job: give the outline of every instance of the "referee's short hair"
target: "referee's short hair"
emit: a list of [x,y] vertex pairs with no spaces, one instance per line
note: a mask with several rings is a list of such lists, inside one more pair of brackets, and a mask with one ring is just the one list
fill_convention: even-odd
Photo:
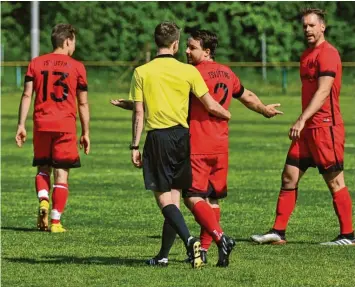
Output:
[[163,22],[156,26],[154,35],[155,37],[155,41],[158,48],[168,48],[172,45],[174,41],[179,40],[180,36],[181,29],[174,23],[172,22]]

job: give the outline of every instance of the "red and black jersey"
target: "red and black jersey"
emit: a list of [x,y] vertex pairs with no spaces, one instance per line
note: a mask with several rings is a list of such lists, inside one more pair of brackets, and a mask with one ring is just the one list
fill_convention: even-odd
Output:
[[318,88],[318,78],[324,76],[334,77],[334,81],[330,93],[322,107],[306,122],[306,127],[310,128],[324,126],[332,126],[343,123],[343,122],[340,110],[339,100],[341,87],[342,67],[340,56],[336,48],[335,48],[326,41],[314,48],[309,48],[301,55],[300,71],[300,75],[302,83],[302,111],[306,109]]
[[[191,97],[190,109],[189,119],[190,117],[190,131],[191,137],[190,141],[191,145],[191,154],[213,154],[228,153],[228,121],[216,117],[208,113],[208,112],[201,102],[195,97]],[[209,89],[210,95],[226,109],[228,110],[232,97],[237,98],[243,94],[244,89],[237,76],[233,73],[229,67],[223,65],[213,61],[204,61],[199,64],[196,67],[201,74]]]
[[70,132],[76,132],[76,119],[77,105],[76,100],[77,90],[87,91],[87,84],[86,71],[83,64],[66,55],[50,53],[34,58],[29,64],[25,78],[25,81],[33,81],[34,86],[34,90],[36,94],[33,117],[34,123],[34,130],[41,131]]

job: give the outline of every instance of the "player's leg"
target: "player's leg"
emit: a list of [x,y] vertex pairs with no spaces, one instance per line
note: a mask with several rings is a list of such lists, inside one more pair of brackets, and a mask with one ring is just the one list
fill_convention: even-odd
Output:
[[197,223],[198,223],[211,235],[213,239],[216,243],[220,242],[221,238],[223,234],[223,231],[216,219],[214,212],[210,205],[201,197],[185,197],[184,201],[186,205],[190,210],[193,214]]
[[35,131],[33,137],[34,156],[33,161],[33,166],[37,166],[37,173],[35,179],[35,184],[37,195],[39,202],[38,214],[37,221],[37,228],[42,231],[47,231],[48,229],[49,198],[50,188],[51,166],[51,144],[52,140],[50,132],[41,132]]
[[[208,155],[191,155],[190,157],[192,172],[192,185],[187,189],[183,189],[183,196],[185,205],[191,210],[193,210],[195,200],[201,201],[207,199],[209,192],[209,176],[211,171],[211,167],[208,161],[210,160]],[[207,263],[206,253],[213,239],[210,233],[198,219],[198,214],[194,214],[196,222],[200,224],[201,232],[200,230],[201,250],[201,257],[204,263]],[[186,262],[188,262],[191,260],[187,257]],[[194,213],[198,212],[197,208]]]
[[290,217],[295,207],[297,198],[297,194],[298,184],[300,180],[304,173],[299,167],[286,164],[283,171],[282,176],[282,183],[278,199],[276,210],[276,215],[274,224],[272,229],[282,232],[286,230]]
[[[155,266],[167,266],[168,264],[168,256],[176,237],[176,232],[174,228],[169,224],[169,222],[165,219],[163,224],[162,233],[161,247],[159,253],[154,257],[146,261],[147,266],[148,265]],[[171,189],[171,194],[173,203],[180,209],[180,191],[178,190],[173,189],[172,191]]]
[[212,237],[215,242],[219,242],[223,232],[216,219],[213,210],[210,206],[205,200],[208,196],[209,177],[212,170],[212,166],[216,163],[216,155],[190,155],[192,171],[192,186],[188,189],[183,191],[184,202],[185,204],[193,214],[197,223],[206,230]]
[[195,268],[201,267],[202,263],[200,256],[200,241],[196,238],[192,237],[183,216],[178,207],[174,204],[171,196],[171,192],[162,192],[154,191],[154,195],[164,217],[170,225],[177,233],[184,243],[187,250],[188,255],[193,258],[192,266]]
[[[201,256],[204,263],[207,263],[207,253],[213,241],[213,239],[212,237],[206,229],[201,226],[200,231],[201,249]],[[218,223],[219,223],[220,219],[220,212],[218,217],[215,209],[210,205],[209,198],[206,198],[205,200],[211,207],[215,213],[215,216]],[[209,186],[210,189],[213,189],[211,188],[213,187]]]
[[345,129],[343,125],[337,125],[337,126],[317,128],[312,130],[312,137],[313,143],[311,147],[313,153],[320,173],[321,173],[333,197],[333,204],[336,215],[337,215],[340,227],[340,233],[337,238],[329,242],[322,243],[329,245],[351,245],[355,244],[352,217],[352,200],[344,179],[343,167],[344,157]]
[[[168,258],[168,255],[176,237],[176,232],[172,226],[171,226],[167,220],[164,220],[164,222],[162,234],[162,242],[161,249],[159,253],[160,257],[164,258]],[[173,189],[172,191],[171,189],[171,195],[173,204],[179,209],[180,209],[180,201],[181,195],[180,190]]]
[[53,187],[52,199],[51,222],[51,233],[58,233],[67,231],[63,227],[61,223],[61,216],[64,211],[67,201],[69,193],[68,185],[69,169],[65,169],[55,168],[54,171],[54,179],[55,181]]
[[35,181],[36,185],[37,196],[39,200],[39,206],[37,224],[37,228],[42,231],[47,231],[48,229],[49,202],[50,183],[51,171],[51,167],[47,165],[37,167],[37,173]]
[[352,200],[344,179],[344,175],[343,171],[334,172],[323,174],[323,177],[332,195],[333,199],[333,206],[336,214],[338,218],[340,229],[340,234],[335,239],[330,242],[322,243],[328,245],[355,245],[354,231],[353,227],[352,216]]
[[279,244],[285,244],[286,240],[285,235],[287,226],[291,215],[295,207],[297,198],[298,184],[303,175],[310,166],[315,166],[305,140],[304,134],[302,134],[300,140],[292,142],[287,156],[285,165],[282,173],[281,180],[282,181],[276,208],[276,215],[274,224],[271,230],[264,234],[251,236],[252,240],[260,244],[264,243]]
[[[227,197],[227,186],[228,164],[228,153],[216,155],[217,162],[213,167],[209,179],[212,190],[209,196],[209,205],[215,217],[216,222],[219,224],[220,212],[218,200]],[[217,244],[218,248],[218,261],[216,266],[221,267],[228,267],[229,263],[230,254],[235,246],[235,240],[223,233],[223,234],[220,240]],[[216,213],[219,214],[219,216],[216,216]]]
[[[212,242],[213,242],[213,238],[205,228],[201,227],[200,231],[201,249],[201,256],[202,260],[206,265],[207,263],[207,253]],[[210,205],[213,210],[215,214],[216,219],[219,224],[220,221],[220,209],[218,204],[218,200],[207,198],[204,200]],[[217,203],[213,202],[216,201]]]
[[69,185],[68,181],[69,175],[69,170],[72,168],[77,168],[81,166],[78,152],[76,135],[71,133],[56,133],[53,143],[52,154],[52,165],[54,168],[54,181],[52,197],[51,226],[51,232],[54,233],[66,232],[61,223],[61,217],[64,211],[67,201],[69,193]]
[[187,128],[177,127],[164,130],[158,130],[150,131],[147,135],[143,155],[143,172],[146,189],[153,191],[158,205],[165,219],[181,238],[186,246],[188,253],[192,254],[193,260],[192,264],[193,268],[199,268],[202,264],[200,257],[200,241],[191,236],[184,219],[178,207],[174,204],[175,198],[171,190],[178,190],[191,186],[191,168],[189,156],[190,151],[189,146],[189,132]]

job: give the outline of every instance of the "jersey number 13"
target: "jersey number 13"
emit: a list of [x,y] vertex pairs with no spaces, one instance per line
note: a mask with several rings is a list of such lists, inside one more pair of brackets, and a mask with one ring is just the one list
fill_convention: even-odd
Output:
[[[63,90],[62,94],[57,95],[58,93],[57,94],[53,92],[50,93],[51,99],[56,102],[62,102],[66,100],[68,96],[68,86],[67,84],[63,82],[69,75],[68,73],[54,71],[53,70],[52,75],[56,76],[60,76],[53,84],[53,86],[60,86],[64,89]],[[44,79],[43,86],[43,102],[47,101],[47,97],[48,91],[47,93],[48,83],[48,77],[49,71],[44,70],[46,71],[40,71],[43,76],[43,81]]]

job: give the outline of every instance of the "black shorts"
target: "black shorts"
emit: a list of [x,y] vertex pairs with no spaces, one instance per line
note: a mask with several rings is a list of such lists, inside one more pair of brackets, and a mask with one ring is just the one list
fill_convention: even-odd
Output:
[[143,172],[145,187],[148,190],[163,192],[167,192],[173,189],[186,189],[191,187],[192,183],[192,175],[190,159],[190,141],[189,130],[181,126],[176,126],[170,128],[153,130],[148,132],[145,143],[143,153]]

